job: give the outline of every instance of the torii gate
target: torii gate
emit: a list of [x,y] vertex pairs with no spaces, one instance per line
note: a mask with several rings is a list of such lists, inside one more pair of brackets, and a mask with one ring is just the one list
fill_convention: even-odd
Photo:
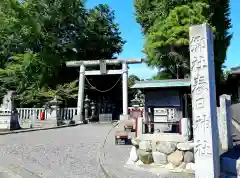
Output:
[[[80,67],[79,78],[79,88],[78,92],[77,111],[77,115],[81,117],[79,121],[75,121],[76,123],[83,122],[83,117],[82,113],[83,109],[84,93],[85,75],[108,75],[121,74],[122,76],[122,83],[123,105],[123,112],[121,116],[120,115],[120,119],[127,119],[128,117],[128,64],[132,64],[141,63],[143,62],[143,59],[130,59],[126,60],[116,59],[105,59],[103,60],[80,61],[70,61],[66,62],[66,66],[69,67]],[[115,65],[118,64],[122,64],[122,69],[118,70],[107,70],[106,65]],[[97,66],[95,65],[100,65],[100,70],[96,70],[86,71],[86,66]]]

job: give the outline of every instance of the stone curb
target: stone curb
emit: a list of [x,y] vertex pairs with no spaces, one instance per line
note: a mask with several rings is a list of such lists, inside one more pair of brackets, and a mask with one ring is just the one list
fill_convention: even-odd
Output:
[[1,132],[0,130],[0,135],[16,134],[21,133],[27,132],[31,132],[45,130],[50,130],[69,127],[73,127],[84,124],[82,123],[78,124],[72,125],[66,125],[53,127],[43,128],[39,128],[25,129],[19,130],[5,131]]
[[100,145],[99,157],[98,162],[99,160],[99,165],[104,174],[106,178],[118,178],[117,176],[112,173],[107,168],[107,166],[104,166],[103,161],[105,158],[105,153],[104,148],[107,140],[110,134],[113,130],[113,129],[119,125],[119,122],[117,122],[109,131],[106,136],[102,143]]

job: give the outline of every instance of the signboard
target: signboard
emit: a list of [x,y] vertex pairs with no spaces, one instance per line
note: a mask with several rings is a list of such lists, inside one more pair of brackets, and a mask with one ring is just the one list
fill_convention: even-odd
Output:
[[163,116],[164,115],[168,115],[168,113],[167,109],[163,108],[154,108],[154,115],[158,115]]

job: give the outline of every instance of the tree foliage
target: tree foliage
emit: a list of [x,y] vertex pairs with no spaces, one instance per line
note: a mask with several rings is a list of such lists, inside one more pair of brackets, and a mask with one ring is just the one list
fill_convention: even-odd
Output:
[[231,27],[231,21],[229,17],[229,0],[170,0],[135,0],[136,16],[137,22],[141,25],[143,33],[145,36],[145,42],[144,51],[147,57],[147,62],[149,66],[158,67],[161,72],[155,78],[158,76],[170,78],[183,78],[187,74],[189,74],[189,54],[188,47],[189,43],[188,38],[189,38],[188,33],[189,26],[194,24],[207,23],[213,27],[215,37],[214,41],[215,57],[215,67],[217,84],[219,83],[223,65],[226,58],[226,52],[232,36],[228,31]]
[[129,88],[133,86],[136,82],[136,81],[140,81],[140,78],[138,76],[134,75],[130,75],[128,78],[128,86]]
[[120,36],[118,25],[115,21],[114,12],[106,5],[101,4],[91,9],[86,9],[83,0],[41,0],[37,1],[27,0],[22,1],[14,0],[2,0],[0,4],[0,63],[1,91],[12,88],[18,92],[20,103],[25,104],[41,103],[52,98],[53,92],[64,100],[73,98],[76,88],[73,84],[78,85],[75,81],[78,77],[78,69],[65,67],[65,62],[71,60],[93,60],[106,58],[109,59],[115,58],[115,55],[121,52],[124,42]]
[[133,75],[129,75],[128,80],[128,90],[129,90],[128,94],[129,98],[128,96],[129,100],[129,103],[131,103],[131,100],[135,98],[135,96],[138,92],[138,90],[136,89],[131,89],[132,86],[138,81],[140,81],[140,78],[138,76],[131,74]]

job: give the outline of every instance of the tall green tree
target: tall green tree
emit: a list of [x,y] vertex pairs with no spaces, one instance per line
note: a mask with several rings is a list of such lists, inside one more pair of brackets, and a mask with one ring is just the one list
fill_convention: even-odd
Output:
[[224,63],[226,59],[226,54],[232,38],[233,33],[230,33],[229,29],[231,29],[232,25],[231,26],[230,11],[230,0],[209,0],[211,15],[210,23],[213,24],[216,30],[214,35],[215,35],[214,43],[214,47],[215,67],[216,79],[217,91],[217,95],[222,95],[220,94],[225,93],[224,87],[225,83],[224,77],[221,77],[225,74],[224,73],[222,69],[226,66],[223,66]]
[[151,66],[158,67],[161,71],[158,76],[170,78],[182,78],[189,73],[188,31],[189,26],[194,24],[207,23],[214,28],[215,38],[214,42],[215,52],[215,67],[217,84],[219,82],[221,77],[223,64],[226,58],[227,47],[229,46],[232,35],[228,32],[231,27],[231,22],[229,16],[229,0],[170,0],[135,0],[136,16],[137,22],[141,25],[143,33],[145,36],[145,45],[144,50],[147,56],[147,63]]
[[[11,88],[17,91],[20,97],[20,103],[28,104],[44,102],[46,98],[51,98],[51,94],[47,93],[64,93],[62,88],[66,89],[74,81],[78,78],[78,69],[67,68],[64,63],[69,60],[88,60],[108,58],[109,59],[115,58],[115,55],[121,52],[124,42],[120,36],[118,25],[115,21],[115,16],[113,11],[106,5],[99,5],[91,9],[86,9],[83,0],[38,0],[40,1],[25,0],[21,2],[17,0],[4,0],[0,2],[0,66],[1,70],[0,73],[1,91]],[[65,94],[71,98],[70,91],[65,90]],[[47,97],[42,97],[45,93]]]
[[170,12],[166,19],[160,21],[156,20],[154,24],[150,29],[146,37],[145,50],[148,57],[148,65],[164,69],[161,71],[171,74],[170,78],[184,78],[185,74],[189,73],[189,51],[188,53],[189,26],[192,24],[207,23],[207,19],[205,18],[205,14],[208,9],[208,5],[200,2],[190,3],[186,5],[177,6],[173,9]]

